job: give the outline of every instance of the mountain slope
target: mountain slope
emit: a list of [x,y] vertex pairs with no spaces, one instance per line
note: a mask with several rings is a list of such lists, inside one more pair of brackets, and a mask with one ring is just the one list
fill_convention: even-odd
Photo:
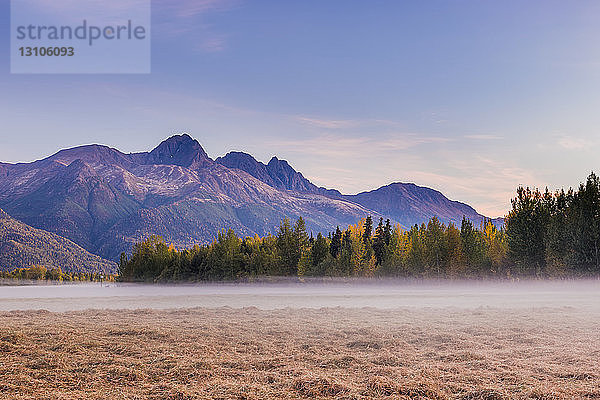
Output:
[[308,229],[314,231],[326,231],[337,225],[352,223],[372,212],[357,204],[314,194],[277,189],[238,169],[231,169],[210,160],[198,142],[186,135],[168,138],[152,151],[145,153],[125,154],[105,146],[91,145],[61,151],[46,159],[27,164],[3,164],[3,173],[0,177],[0,206],[14,217],[30,225],[57,233],[72,240],[93,253],[115,260],[135,242],[151,234],[158,234],[177,246],[185,246],[212,241],[219,229],[230,227],[245,235],[263,235],[274,231],[283,217],[296,218],[302,215],[306,220]]
[[90,252],[115,261],[122,251],[128,251],[132,244],[152,234],[160,235],[179,248],[212,241],[220,229],[232,228],[242,235],[263,235],[275,232],[282,218],[304,217],[309,231],[324,233],[355,222],[366,216],[389,218],[407,227],[413,224],[425,222],[435,215],[445,223],[460,223],[463,215],[478,223],[483,217],[468,205],[449,200],[438,191],[410,184],[392,184],[370,192],[343,196],[337,191],[317,187],[283,160],[274,157],[265,165],[246,153],[234,152],[213,161],[198,142],[187,135],[175,135],[165,140],[151,151],[127,154],[108,146],[90,145],[66,149],[44,159],[30,163],[10,164],[0,163],[0,207],[13,217],[30,226],[52,232],[71,240]]
[[41,265],[52,268],[60,267],[63,271],[72,272],[97,272],[112,273],[116,272],[117,265],[113,262],[108,261],[90,253],[74,243],[58,235],[38,229],[33,228],[12,218],[0,208],[0,270],[9,270],[37,265]]
[[453,223],[460,227],[463,216],[469,219],[477,225],[481,223],[484,217],[476,212],[471,206],[457,201],[450,200],[438,191],[425,187],[418,186],[412,183],[393,183],[372,191],[364,192],[354,195],[346,195],[344,198],[368,208],[379,212],[407,227],[416,224],[428,221],[431,217],[435,216],[444,223]]

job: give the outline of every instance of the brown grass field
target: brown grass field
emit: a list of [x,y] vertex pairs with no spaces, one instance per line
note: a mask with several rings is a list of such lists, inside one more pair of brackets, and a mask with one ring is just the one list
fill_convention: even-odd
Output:
[[0,399],[292,399],[301,398],[372,399],[600,399],[600,318],[569,308],[504,310],[485,308],[471,310],[457,309],[401,309],[392,311],[369,309],[292,309],[264,311],[255,308],[237,309],[226,308],[182,310],[86,311],[59,313],[43,311],[0,312]]

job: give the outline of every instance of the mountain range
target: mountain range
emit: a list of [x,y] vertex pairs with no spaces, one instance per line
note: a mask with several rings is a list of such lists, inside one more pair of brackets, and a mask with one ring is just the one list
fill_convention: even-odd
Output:
[[153,234],[158,234],[179,248],[212,241],[221,228],[233,228],[238,234],[248,235],[273,233],[283,218],[304,217],[309,232],[325,232],[354,223],[368,215],[390,219],[407,227],[424,222],[436,215],[442,222],[459,224],[464,216],[478,224],[485,218],[467,204],[450,200],[438,191],[408,183],[393,183],[375,190],[354,195],[344,195],[337,190],[317,187],[285,161],[273,157],[266,165],[245,152],[232,152],[213,161],[198,142],[185,133],[168,138],[151,151],[127,154],[106,146],[89,145],[66,149],[36,162],[14,164],[0,163],[0,207],[13,218],[36,229],[48,231],[66,238],[90,252],[109,260],[117,260],[121,252],[129,250],[133,243]]

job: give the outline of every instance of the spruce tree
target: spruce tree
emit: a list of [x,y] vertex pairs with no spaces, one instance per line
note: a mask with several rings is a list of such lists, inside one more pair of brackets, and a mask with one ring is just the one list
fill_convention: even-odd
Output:
[[300,258],[300,254],[298,250],[298,241],[294,231],[291,226],[289,219],[285,218],[280,225],[277,237],[277,245],[278,251],[281,257],[282,269],[281,273],[285,275],[296,275],[298,263]]
[[368,215],[365,221],[363,235],[362,239],[364,244],[370,246],[372,234],[373,226],[372,216]]
[[585,273],[600,273],[600,179],[592,172],[587,179],[586,183],[580,185],[579,189],[573,197],[569,212],[571,232],[573,243],[574,260],[578,269]]
[[387,219],[385,224],[384,233],[385,243],[387,247],[388,245],[389,247],[392,236],[392,228],[390,219]]
[[511,200],[512,208],[506,220],[506,231],[509,248],[509,255],[513,261],[518,265],[522,273],[529,273],[534,272],[539,275],[545,270],[546,259],[545,258],[545,233],[549,218],[548,210],[545,209],[541,193],[537,190],[533,191],[528,188],[519,187],[517,190],[517,197]]
[[331,254],[333,258],[337,258],[341,250],[342,244],[342,233],[339,227],[339,225],[336,229],[335,233],[331,236],[330,249],[330,254]]
[[375,237],[373,241],[373,250],[375,254],[376,260],[376,265],[381,265],[384,261],[386,242],[385,233],[385,229],[383,225],[383,218],[380,218],[379,223],[375,231]]
[[329,249],[326,238],[323,237],[321,233],[318,233],[315,241],[311,249],[310,263],[311,265],[311,271],[313,275],[324,275],[325,271],[320,267],[322,262],[326,259]]

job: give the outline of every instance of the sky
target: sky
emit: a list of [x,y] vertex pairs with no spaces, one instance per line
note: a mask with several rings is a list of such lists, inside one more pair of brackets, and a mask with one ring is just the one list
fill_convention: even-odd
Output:
[[[152,2],[151,47],[151,74],[10,74],[10,1],[0,1],[0,97],[0,162],[27,162],[43,158],[63,148],[92,143],[105,144],[125,152],[148,151],[169,135],[185,132],[198,140],[213,159],[234,150],[246,151],[265,163],[273,156],[286,160],[314,183],[350,194],[373,189],[394,182],[412,182],[442,191],[449,198],[468,203],[490,218],[507,214],[517,185],[557,188],[575,186],[598,168],[600,109],[600,1],[389,1],[325,0],[286,1],[270,0],[157,0]],[[69,0],[54,0],[53,5],[68,4]]]

